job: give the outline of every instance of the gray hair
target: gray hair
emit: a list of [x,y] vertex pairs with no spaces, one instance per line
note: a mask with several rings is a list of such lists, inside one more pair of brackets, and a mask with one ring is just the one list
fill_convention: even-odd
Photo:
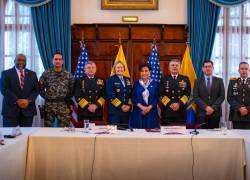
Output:
[[92,64],[96,65],[96,63],[92,61],[88,61],[85,65],[85,67],[90,64],[90,65],[94,65]]

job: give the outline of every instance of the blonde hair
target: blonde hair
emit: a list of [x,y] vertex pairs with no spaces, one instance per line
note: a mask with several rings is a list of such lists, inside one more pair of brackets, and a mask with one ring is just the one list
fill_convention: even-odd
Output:
[[119,60],[115,62],[112,69],[113,69],[113,73],[116,74],[115,71],[116,67],[118,64],[122,64],[124,68],[124,72],[126,68],[125,67],[124,63],[121,61]]

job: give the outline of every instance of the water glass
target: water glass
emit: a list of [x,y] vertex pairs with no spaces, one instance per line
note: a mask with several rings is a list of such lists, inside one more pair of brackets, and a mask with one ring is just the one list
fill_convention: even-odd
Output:
[[220,127],[223,135],[227,135],[228,123],[227,121],[221,121],[220,123]]
[[86,133],[90,132],[89,131],[89,129],[90,125],[89,120],[84,120],[84,128],[83,132]]
[[108,128],[110,134],[114,134],[117,133],[117,125],[109,125]]

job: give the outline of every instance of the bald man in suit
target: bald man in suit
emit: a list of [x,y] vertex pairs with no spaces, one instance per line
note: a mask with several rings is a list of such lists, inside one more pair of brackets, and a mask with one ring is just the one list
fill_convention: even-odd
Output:
[[36,113],[35,101],[39,93],[38,88],[38,80],[35,72],[32,71],[25,68],[26,66],[26,56],[23,54],[18,54],[15,59],[15,65],[13,68],[3,71],[1,77],[1,92],[4,98],[3,99],[2,111],[3,119],[3,127],[14,127],[19,126],[24,127],[28,127],[32,126],[33,117]]

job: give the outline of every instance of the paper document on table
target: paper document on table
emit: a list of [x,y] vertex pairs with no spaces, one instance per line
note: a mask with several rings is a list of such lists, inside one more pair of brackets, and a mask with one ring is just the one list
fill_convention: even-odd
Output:
[[177,134],[175,135],[182,134],[180,135],[184,134],[182,135],[186,134],[186,126],[162,126],[161,129],[161,134],[168,134],[173,135]]

